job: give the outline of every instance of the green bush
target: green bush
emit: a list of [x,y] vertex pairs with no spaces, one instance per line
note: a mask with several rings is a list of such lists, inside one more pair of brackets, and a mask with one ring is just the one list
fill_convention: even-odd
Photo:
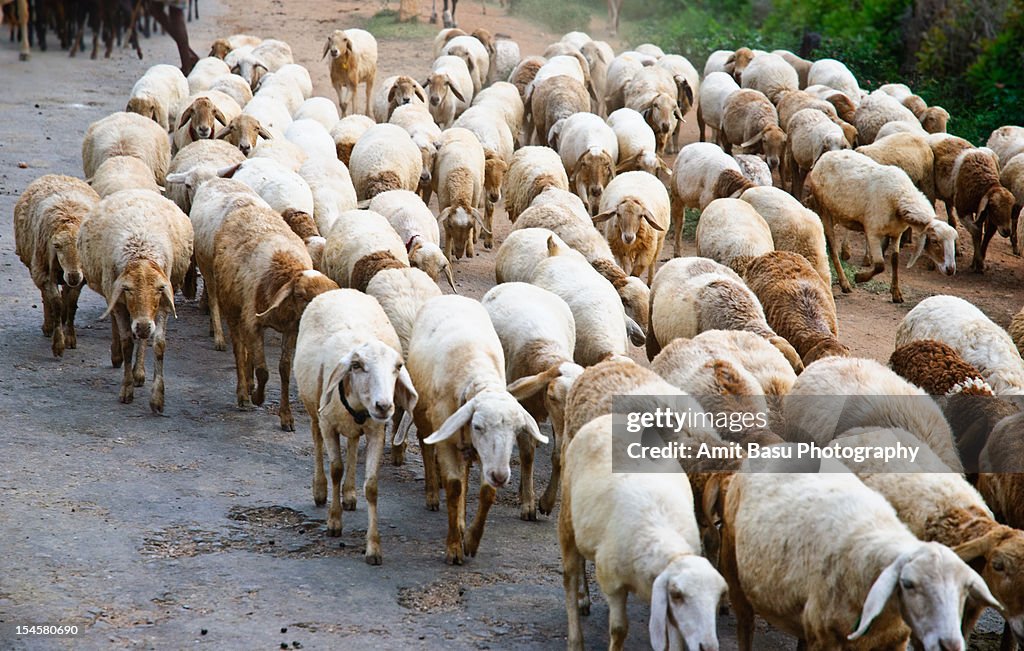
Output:
[[536,21],[544,25],[553,33],[559,34],[577,30],[587,31],[589,25],[590,13],[589,9],[577,0],[518,0],[511,6],[514,14]]

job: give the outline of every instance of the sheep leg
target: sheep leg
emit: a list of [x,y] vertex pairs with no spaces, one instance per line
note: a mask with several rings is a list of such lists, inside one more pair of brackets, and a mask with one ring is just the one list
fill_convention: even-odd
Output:
[[130,319],[125,308],[119,306],[114,310],[115,326],[118,332],[117,340],[119,341],[121,350],[121,357],[123,361],[123,378],[119,398],[122,403],[127,404],[133,402],[134,392],[134,383],[132,369],[128,361],[132,359],[134,343],[130,330]]
[[723,522],[722,539],[719,557],[719,571],[727,581],[729,592],[729,601],[733,608],[737,622],[736,626],[739,651],[753,651],[752,643],[754,631],[754,613],[753,608],[739,584],[738,565],[735,547],[735,538],[728,521]]
[[[475,557],[478,549],[479,543],[482,537],[488,512],[496,500],[496,488],[485,482],[480,487],[478,510],[467,533],[465,543],[465,551],[470,557]],[[532,469],[531,471],[531,489],[532,487]],[[536,520],[535,509],[533,515]]]
[[621,588],[606,595],[609,609],[609,651],[622,651],[628,631],[628,617],[626,607],[628,591]]
[[340,536],[342,532],[342,509],[340,500],[341,490],[341,484],[345,470],[340,448],[339,432],[332,427],[328,433],[325,441],[327,445],[331,477],[331,502],[328,509],[327,528],[327,536],[332,537]]
[[120,331],[116,317],[112,314],[111,318],[112,336],[110,354],[111,352],[111,364],[113,368],[119,368],[123,362],[123,353],[120,338]]
[[521,472],[519,489],[520,507],[520,518],[525,521],[537,521],[537,509],[534,486],[534,465],[535,447],[529,433],[522,433],[517,436],[517,443],[519,450]]
[[248,353],[248,371],[247,376],[251,384],[254,373],[257,385],[251,393],[253,404],[259,406],[264,403],[266,387],[269,378],[269,374],[266,364],[264,338],[262,330],[255,332],[246,332],[250,345],[246,346]]
[[198,278],[198,274],[194,254],[186,272],[181,289],[183,296],[189,300],[194,300],[197,292]]
[[154,362],[154,376],[151,390],[150,405],[151,410],[157,414],[162,414],[165,406],[164,359],[166,344],[166,327],[168,315],[166,311],[160,311],[157,316],[153,338]]
[[313,405],[306,408],[311,420],[311,430],[314,449],[313,453],[314,473],[312,488],[314,502],[315,506],[323,506],[327,500],[327,485],[323,462],[323,436],[320,427],[319,418]]
[[903,303],[904,301],[899,285],[898,273],[899,267],[899,248],[897,245],[891,254],[892,277],[891,284],[891,295],[893,303]]
[[355,511],[357,501],[355,484],[356,474],[355,469],[357,464],[359,437],[347,438],[346,449],[346,461],[348,468],[342,487],[342,508],[347,511]]
[[375,74],[372,74],[365,82],[365,89],[366,93],[365,104],[365,113],[367,116],[371,116],[371,100],[373,93],[373,89],[375,85]]
[[674,242],[673,257],[679,257],[682,253],[682,245],[683,231],[685,220],[685,207],[675,188],[674,181],[670,181],[671,188],[670,197],[670,217],[671,227],[674,232]]
[[699,104],[698,105],[696,113],[696,117],[698,128],[699,142],[706,142],[705,129],[705,122],[703,118],[702,110]]
[[580,555],[578,558],[579,569],[578,571],[581,578],[578,595],[578,608],[581,615],[586,616],[590,616],[591,601],[589,585],[586,575],[586,559]]
[[[996,231],[995,227],[986,221],[981,227],[976,227],[978,233],[977,237],[972,229],[972,239],[976,242],[974,248],[974,259],[972,265],[972,270],[977,273],[984,273],[985,267],[985,260],[988,246]],[[980,246],[976,243],[978,239],[981,239]]]
[[279,364],[279,373],[281,385],[281,397],[279,411],[280,426],[283,431],[295,431],[294,419],[290,404],[290,378],[298,331],[296,327],[283,334]]
[[148,343],[148,339],[140,339],[135,349],[135,358],[133,368],[134,383],[136,387],[140,387],[144,385],[146,376],[145,363],[146,350]]
[[248,351],[245,345],[245,338],[240,331],[240,324],[229,318],[228,325],[229,330],[232,334],[232,349],[235,360],[236,376],[236,397],[238,409],[249,410],[255,409],[251,400],[251,375]]
[[1021,256],[1021,250],[1019,242],[1018,226],[1021,211],[1019,206],[1013,209],[1011,221],[1010,240],[1012,253],[1017,256]]
[[835,243],[834,224],[831,217],[824,209],[821,213],[821,219],[823,224],[827,247],[831,259],[843,293],[849,293],[853,290],[843,270]]
[[567,649],[571,651],[580,651],[584,650],[580,612],[577,600],[577,596],[581,579],[585,582],[585,575],[581,577],[579,571],[581,557],[575,543],[571,522],[571,517],[566,512],[564,503],[560,516],[559,539],[561,544],[563,567],[563,587],[568,626],[567,637]]
[[438,451],[438,459],[440,463],[440,473],[444,480],[447,507],[448,527],[446,542],[446,563],[450,565],[462,565],[464,561],[463,539],[464,535],[464,515],[462,518],[465,500],[464,495],[463,468],[466,464],[462,463],[453,444],[443,442],[444,449]]
[[561,465],[561,433],[555,430],[558,429],[552,421],[551,460],[552,469],[548,484],[538,503],[538,507],[541,513],[545,515],[550,515],[556,502],[560,479]]
[[484,223],[488,232],[483,235],[484,247],[489,250],[493,248],[493,217],[495,208],[495,204],[489,199],[485,199]]
[[424,439],[430,435],[432,428],[422,408],[418,404],[414,411],[414,422],[417,432],[423,462],[426,504],[428,511],[439,511],[439,483],[436,451],[434,445],[427,445],[423,443]]
[[858,271],[855,276],[855,282],[860,283],[866,282],[885,270],[884,254],[882,250],[882,243],[880,237],[868,237],[866,234],[867,246],[867,251],[866,255],[869,261],[872,265],[870,269]]
[[367,436],[367,441],[365,469],[364,494],[367,500],[368,522],[366,548],[364,559],[369,565],[380,565],[382,561],[378,523],[377,499],[378,493],[378,472],[383,451],[385,427],[380,426],[372,429],[376,430]]
[[226,350],[226,344],[221,319],[221,315],[217,290],[215,285],[209,277],[204,282],[204,294],[207,298],[209,311],[210,323],[210,331],[214,339],[214,346],[215,350],[222,351]]
[[65,342],[62,324],[62,300],[58,284],[51,282],[46,282],[42,289],[42,293],[44,313],[44,324],[43,329],[45,334],[49,325],[49,335],[52,339],[52,352],[55,357],[61,357],[65,348]]
[[74,287],[65,287],[62,293],[63,312],[62,310],[63,322],[65,330],[65,347],[69,349],[73,349],[77,348],[77,337],[75,327],[75,321],[78,305],[78,301],[82,288],[82,284]]

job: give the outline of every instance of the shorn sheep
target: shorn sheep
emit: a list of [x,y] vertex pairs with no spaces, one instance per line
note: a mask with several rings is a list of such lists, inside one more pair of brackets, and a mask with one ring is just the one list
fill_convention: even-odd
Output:
[[174,290],[182,285],[192,257],[193,231],[190,221],[174,203],[149,190],[128,190],[115,193],[95,205],[80,227],[77,244],[83,272],[90,288],[103,296],[107,304],[103,317],[112,316],[111,364],[116,368],[125,365],[120,391],[120,402],[133,402],[135,388],[145,382],[145,348],[148,341],[153,342],[155,366],[149,406],[156,414],[164,411],[164,386],[163,361],[166,344],[166,327],[168,314],[175,314]]
[[[364,491],[368,505],[365,559],[368,564],[379,565],[382,561],[377,512],[377,475],[383,451],[386,426],[397,406],[411,412],[418,397],[404,363],[398,338],[384,311],[374,298],[349,288],[326,292],[314,298],[303,312],[298,329],[294,366],[299,397],[311,419],[314,467],[313,494],[315,504],[321,506],[327,502],[327,483],[323,465],[323,449],[326,442],[330,466],[332,499],[329,510],[327,532],[329,536],[339,536],[342,531],[342,482],[344,478],[344,508],[354,511],[356,463],[359,439],[365,436],[367,444]],[[346,459],[341,458],[340,437],[346,438]]]
[[885,270],[883,240],[888,237],[892,251],[892,272],[891,295],[893,303],[904,302],[898,279],[898,243],[903,232],[910,228],[915,239],[914,250],[908,265],[913,265],[922,254],[931,259],[942,273],[953,275],[956,270],[954,251],[957,234],[954,228],[936,219],[934,209],[926,197],[915,188],[909,176],[898,168],[880,165],[864,155],[848,150],[824,153],[808,176],[808,184],[811,197],[809,204],[821,216],[832,261],[844,293],[852,290],[842,269],[835,243],[834,226],[838,224],[864,231],[867,240],[868,254],[873,266],[856,274],[856,282],[865,282]]
[[377,69],[377,42],[373,35],[364,30],[353,28],[346,30],[335,30],[327,39],[321,59],[331,56],[330,69],[331,83],[338,97],[341,118],[346,117],[354,106],[358,87],[362,83],[365,87],[365,115],[371,115],[370,106]]
[[[496,490],[506,484],[511,476],[509,463],[514,441],[521,436],[528,436],[543,444],[548,442],[531,416],[506,390],[505,362],[501,344],[486,310],[475,300],[457,296],[441,296],[430,300],[421,308],[415,322],[407,356],[408,371],[420,395],[413,415],[423,454],[427,505],[431,511],[439,508],[438,486],[443,482],[447,502],[448,528],[446,543],[446,563],[461,565],[466,555],[476,556],[488,512],[496,499]],[[479,458],[481,483],[478,511],[467,531],[465,524],[465,509],[468,491],[469,466]],[[394,439],[399,444],[404,441],[404,429]]]
[[924,299],[905,316],[896,330],[896,346],[901,346],[918,339],[934,339],[948,344],[960,354],[964,360],[980,370],[984,378],[999,395],[1024,395],[1024,362],[1008,334],[971,303],[955,296],[939,295]]
[[[157,185],[153,178],[152,170],[141,160],[132,156],[113,156],[103,161],[92,177],[85,180],[102,198],[121,190],[132,189],[148,189],[158,193],[164,192],[164,188]],[[173,193],[173,183],[168,181],[169,185],[167,189],[169,194]]]
[[239,409],[249,410],[264,403],[266,386],[269,376],[264,353],[264,330],[269,327],[283,334],[279,370],[281,383],[280,426],[284,431],[294,431],[294,418],[291,411],[289,387],[299,320],[307,304],[318,295],[338,286],[322,273],[313,270],[311,258],[304,243],[274,210],[251,206],[235,210],[225,217],[215,236],[213,265],[217,284],[217,297],[231,335],[236,371],[236,398]]
[[888,502],[837,463],[825,461],[822,474],[741,472],[734,474],[725,498],[721,568],[729,584],[730,600],[737,614],[740,651],[752,651],[755,612],[777,627],[806,642],[808,649],[850,648],[861,649],[904,648],[911,639],[918,649],[964,649],[960,627],[964,599],[969,596],[994,606],[998,604],[980,577],[943,544],[921,542],[906,528]]
[[454,292],[455,288],[450,264],[439,245],[440,241],[439,227],[436,219],[429,209],[415,193],[403,190],[393,190],[378,195],[368,204],[368,209],[385,217],[405,244],[411,265],[422,270],[436,282],[443,274]]
[[670,202],[668,192],[658,178],[641,170],[622,174],[612,179],[601,196],[599,213],[592,218],[595,224],[603,224],[604,233],[616,261],[626,274],[640,277],[646,271],[648,284],[652,282],[656,266],[670,222]]
[[180,69],[170,65],[158,64],[148,69],[133,86],[126,110],[152,119],[167,131],[171,131],[177,123],[182,104],[189,93],[188,83]]
[[16,254],[28,269],[34,283],[41,293],[43,312],[42,330],[44,335],[51,338],[51,349],[54,356],[61,357],[66,347],[72,349],[78,347],[74,323],[79,296],[84,279],[83,268],[77,241],[82,221],[101,199],[96,191],[83,181],[69,176],[43,175],[29,184],[14,207],[14,230]]
[[574,650],[584,649],[577,593],[587,579],[583,567],[586,558],[595,561],[598,584],[608,600],[610,647],[621,648],[628,632],[626,604],[630,591],[652,604],[648,628],[653,649],[714,649],[719,647],[714,623],[718,608],[727,590],[725,581],[708,560],[700,555],[700,537],[695,518],[689,481],[684,473],[612,473],[613,440],[611,415],[605,415],[585,425],[566,447],[563,477],[563,501],[559,518],[559,540],[562,552],[563,582],[569,627],[567,647]]

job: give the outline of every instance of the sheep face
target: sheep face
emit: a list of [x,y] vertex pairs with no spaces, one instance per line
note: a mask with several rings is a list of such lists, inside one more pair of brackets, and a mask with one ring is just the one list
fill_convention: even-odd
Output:
[[271,134],[260,124],[258,120],[248,115],[242,114],[232,120],[229,125],[216,133],[215,138],[225,140],[231,144],[237,146],[242,153],[247,156],[254,150],[260,137],[268,140],[272,138]]
[[62,277],[65,284],[71,287],[75,287],[81,284],[84,278],[77,246],[77,238],[80,224],[66,224],[56,229],[49,242],[50,268],[54,270],[59,269],[63,271]]
[[169,280],[157,264],[150,260],[143,259],[130,262],[114,283],[108,302],[108,307],[103,316],[106,317],[117,305],[122,304],[127,310],[130,320],[130,327],[133,337],[142,340],[148,339],[153,335],[158,312],[163,308],[174,312],[173,289]]
[[152,120],[166,129],[168,125],[161,118],[163,117],[156,103],[152,99],[140,97],[131,97],[128,102],[125,111],[135,113]]
[[782,129],[775,125],[769,125],[764,131],[762,140],[763,150],[765,154],[766,161],[772,171],[778,169],[784,153],[786,144],[786,134]]
[[1024,533],[999,527],[989,531],[986,535],[958,546],[954,550],[961,559],[970,564],[980,561],[985,562],[980,573],[986,584],[1004,607],[1002,612],[1019,643],[1024,641],[1024,592],[1021,588],[1024,583]]
[[638,232],[642,223],[646,222],[651,228],[660,231],[665,230],[647,210],[639,200],[628,196],[613,209],[599,214],[592,218],[595,225],[611,220],[605,231],[607,235],[618,229],[623,245],[630,246],[636,241]]
[[508,164],[492,153],[488,153],[485,163],[484,186],[487,195],[487,199],[493,204],[499,203],[501,197],[501,189],[505,175],[508,170]]
[[217,39],[212,44],[208,56],[218,58],[223,60],[232,49],[227,39]]
[[707,559],[699,556],[686,556],[673,562],[655,579],[652,590],[649,630],[652,648],[718,649],[715,621],[719,605],[727,590],[727,584]]
[[223,114],[209,98],[199,97],[180,116],[177,128],[182,128],[188,123],[191,136],[196,140],[213,138],[217,121],[226,126],[228,122]]
[[934,218],[917,237],[915,250],[908,264],[909,269],[923,253],[935,263],[939,270],[946,275],[954,275],[956,271],[955,252],[955,245],[958,235],[956,229],[947,224]]
[[451,79],[449,75],[445,73],[433,73],[428,77],[427,82],[424,87],[427,92],[429,103],[431,107],[439,107],[450,91],[460,102],[466,101],[458,87]]
[[385,423],[394,415],[396,402],[409,412],[415,406],[417,394],[400,354],[392,348],[377,340],[371,340],[356,347],[340,359],[330,374],[320,405],[321,410],[325,408],[335,389],[354,410],[365,409],[375,421]]
[[347,68],[348,62],[348,58],[352,53],[352,44],[343,30],[335,30],[327,39],[322,59],[329,55],[334,60],[341,59],[340,63],[343,69]]
[[591,215],[596,214],[599,209],[600,200],[603,190],[615,175],[615,167],[614,162],[609,154],[599,148],[595,147],[583,153],[576,162],[571,175],[570,181],[575,188],[577,193],[588,205]]
[[450,265],[448,260],[439,246],[430,242],[424,242],[418,237],[408,252],[410,265],[423,271],[435,282],[443,275],[454,291],[454,282]]
[[626,315],[634,320],[645,333],[649,327],[650,290],[643,280],[634,276],[629,276],[623,286],[617,289],[623,304]]
[[1015,201],[1014,196],[1006,189],[1000,186],[992,189],[979,201],[978,214],[978,222],[985,220],[997,228],[1000,235],[1004,237],[1010,237],[1013,210]]
[[749,64],[755,58],[755,54],[750,48],[742,47],[734,52],[726,61],[724,65],[725,71],[733,76],[737,84],[741,84],[742,73]]
[[960,629],[963,601],[968,596],[998,608],[998,604],[980,577],[957,557],[951,550],[937,543],[927,543],[916,549],[905,553],[892,562],[876,579],[864,603],[858,628],[848,638],[854,641],[867,633],[873,620],[881,613],[892,596],[897,597],[901,615],[911,629],[915,648],[932,649],[964,649],[965,645]]
[[483,218],[477,209],[452,206],[444,210],[439,217],[439,223],[443,226],[445,235],[445,248],[448,259],[459,259],[464,256],[473,257],[472,241],[473,243],[477,226],[486,234]]
[[394,83],[388,94],[388,119],[395,108],[417,101],[422,104],[427,104],[427,98],[423,89],[412,78],[405,76],[401,76]]
[[659,145],[659,149],[663,148],[664,144],[668,137],[675,129],[678,121],[682,119],[682,115],[675,100],[667,94],[661,93],[652,98],[640,112],[657,137]]

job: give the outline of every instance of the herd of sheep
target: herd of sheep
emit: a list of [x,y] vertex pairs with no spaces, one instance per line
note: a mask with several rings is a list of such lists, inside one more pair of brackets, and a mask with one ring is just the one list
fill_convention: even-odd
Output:
[[[890,366],[855,357],[839,339],[830,260],[843,292],[851,292],[834,227],[864,233],[869,268],[855,274],[860,283],[881,272],[891,254],[892,301],[902,301],[897,272],[901,239],[945,274],[956,272],[957,217],[973,237],[973,269],[983,271],[986,247],[996,231],[1017,246],[1016,222],[1024,199],[1024,127],[1003,127],[981,148],[944,132],[949,115],[895,83],[867,94],[839,60],[806,61],[788,52],[715,52],[700,75],[686,59],[647,44],[622,54],[575,31],[536,56],[522,57],[513,40],[448,27],[435,39],[434,60],[424,84],[405,74],[377,81],[378,42],[355,28],[328,34],[323,53],[338,100],[312,96],[312,78],[283,41],[238,34],[216,42],[187,78],[171,65],[152,66],[133,88],[126,109],[91,124],[82,144],[84,178],[48,175],[33,181],[15,206],[16,247],[43,297],[43,327],[56,357],[76,346],[75,311],[83,283],[103,297],[112,323],[111,364],[124,369],[119,400],[127,404],[146,380],[146,347],[155,350],[150,408],[163,412],[165,335],[177,293],[194,300],[200,276],[215,349],[234,351],[239,409],[264,403],[268,378],[263,331],[281,332],[279,426],[294,431],[289,384],[292,375],[313,431],[313,502],[327,508],[327,535],[341,535],[343,510],[355,509],[357,445],[365,437],[366,562],[381,564],[376,478],[389,431],[391,462],[402,464],[413,425],[423,459],[427,509],[438,511],[443,488],[449,520],[444,554],[451,565],[477,554],[497,489],[510,482],[513,447],[519,449],[521,519],[557,512],[570,649],[584,647],[579,617],[591,608],[584,564],[591,560],[609,607],[610,648],[621,648],[627,631],[626,598],[631,591],[650,604],[649,640],[656,649],[717,650],[716,617],[726,599],[737,618],[741,650],[751,650],[754,614],[800,639],[806,649],[962,649],[982,610],[991,605],[1007,620],[1005,649],[1024,640],[1024,474],[1003,473],[1024,457],[1024,419],[1013,396],[1024,394],[1024,316],[1006,332],[964,299],[938,295],[922,301],[901,322]],[[737,473],[739,462],[686,461],[677,474],[613,474],[612,396],[699,396],[706,409],[772,410],[770,427],[736,431],[693,424],[677,436],[713,447],[812,441],[820,445],[916,443],[932,472],[897,475],[869,462],[822,475]],[[494,254],[495,286],[479,300],[440,291],[461,258],[475,256],[478,242]],[[811,396],[876,396],[846,419],[809,407]],[[695,257],[680,255],[687,208],[700,210]],[[534,491],[534,454],[550,448],[553,472],[539,498]],[[470,467],[480,465],[479,509],[466,528]],[[702,141],[681,146],[680,123],[695,108]],[[502,201],[513,230],[496,243],[496,208]],[[668,232],[674,232],[673,258],[659,266]],[[650,367],[632,360],[630,346],[645,346]],[[945,202],[949,221],[936,219],[935,199]]]

